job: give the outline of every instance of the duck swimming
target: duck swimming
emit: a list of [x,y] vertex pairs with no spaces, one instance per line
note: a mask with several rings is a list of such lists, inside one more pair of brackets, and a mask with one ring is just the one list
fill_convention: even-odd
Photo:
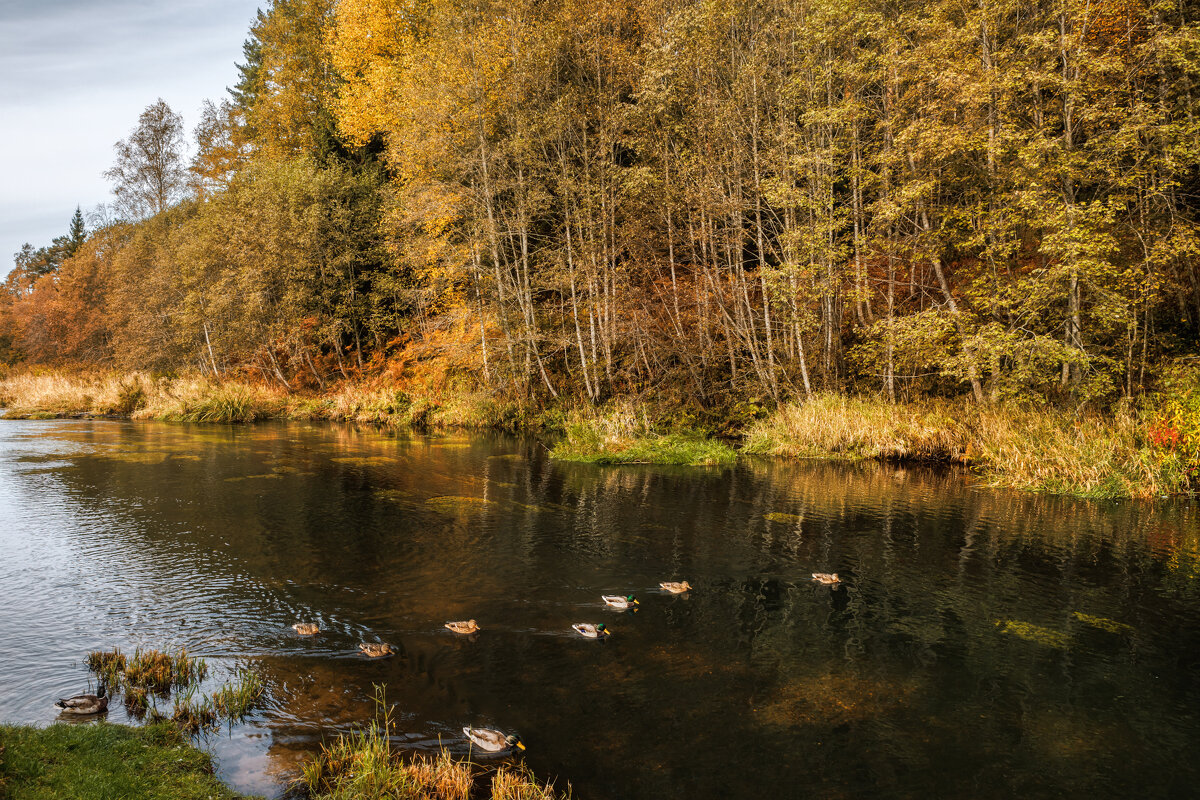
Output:
[[464,621],[457,621],[445,623],[444,627],[458,634],[472,634],[479,631],[480,627],[474,619]]
[[841,581],[837,573],[812,573],[812,579],[817,582],[824,585],[835,585],[840,584]]
[[683,593],[688,591],[693,587],[686,581],[678,582],[668,581],[659,583],[660,588],[668,592],[675,594]]
[[473,744],[483,750],[490,752],[499,752],[514,747],[525,751],[525,746],[516,735],[507,735],[499,731],[489,729],[464,727],[462,732]]
[[318,634],[320,630],[318,625],[314,623],[296,623],[291,626],[300,636],[310,636]]
[[581,635],[587,638],[597,639],[609,636],[610,632],[604,623],[595,624],[581,623],[572,625],[572,628]]
[[106,685],[101,682],[97,694],[81,694],[57,700],[54,705],[64,714],[83,716],[97,714],[107,710],[109,699],[106,695]]
[[639,601],[631,594],[626,596],[601,596],[607,606],[620,609],[628,609],[639,605]]
[[367,656],[373,658],[378,658],[393,655],[395,651],[390,644],[384,643],[361,643],[359,646],[360,651]]

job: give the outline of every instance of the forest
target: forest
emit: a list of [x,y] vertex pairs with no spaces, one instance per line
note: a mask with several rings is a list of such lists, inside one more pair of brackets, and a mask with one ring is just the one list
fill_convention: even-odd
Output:
[[158,99],[114,150],[113,201],[45,247],[24,247],[0,297],[0,351],[12,363],[252,379],[290,393],[319,392],[364,379],[480,392],[519,403],[590,409],[629,399],[722,434],[814,397],[859,396],[884,404],[932,401],[1106,414],[1140,411],[1140,441],[1200,449],[1200,235],[1200,28],[1189,0],[871,0],[857,4],[825,0],[276,0],[258,13],[244,46],[239,81],[226,98],[208,104],[190,139],[177,112]]

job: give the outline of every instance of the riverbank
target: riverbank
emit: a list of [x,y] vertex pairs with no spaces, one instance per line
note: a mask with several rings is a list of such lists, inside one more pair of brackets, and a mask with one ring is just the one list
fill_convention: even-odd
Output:
[[172,724],[162,723],[138,728],[100,722],[93,724],[55,724],[46,728],[0,725],[0,798],[7,800],[49,800],[53,798],[148,800],[244,800],[248,797],[232,791],[214,777],[210,755],[192,746]]
[[1193,492],[1200,486],[1200,383],[1186,375],[1136,408],[1125,408],[1111,414],[1012,403],[979,405],[963,401],[933,399],[895,404],[876,398],[826,394],[751,414],[722,426],[724,432],[743,439],[740,450],[699,425],[680,422],[685,413],[620,399],[602,407],[537,406],[497,398],[483,391],[398,388],[376,382],[348,383],[319,395],[293,395],[278,387],[237,380],[215,381],[199,377],[156,377],[140,373],[120,374],[17,373],[0,380],[0,402],[7,418],[50,418],[66,416],[112,416],[190,422],[244,422],[269,419],[342,421],[400,427],[548,432],[560,437],[551,454],[557,459],[602,464],[640,463],[718,465],[733,463],[741,455],[965,464],[978,472],[988,486],[1097,498],[1146,498]]
[[[93,724],[55,724],[45,728],[0,725],[0,797],[4,800],[111,800],[256,800],[227,788],[214,775],[210,754],[193,746],[173,724],[165,722],[138,728],[99,721]],[[386,736],[373,726],[369,731],[341,736],[306,763],[300,782],[311,800],[374,800],[378,798],[417,800],[434,797],[451,800],[485,797],[495,800],[558,800],[565,797],[520,768],[503,765],[486,771],[443,752],[436,757],[408,756],[392,752]]]

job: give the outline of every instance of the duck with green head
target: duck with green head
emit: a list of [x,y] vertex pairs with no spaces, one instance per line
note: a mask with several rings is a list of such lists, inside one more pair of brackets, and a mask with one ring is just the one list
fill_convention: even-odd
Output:
[[586,638],[597,639],[601,639],[610,635],[610,631],[604,623],[595,624],[581,623],[572,625],[574,630]]
[[514,747],[521,750],[526,750],[525,746],[517,735],[504,733],[496,730],[479,728],[463,727],[463,733],[474,745],[487,752],[500,752]]
[[608,607],[619,609],[629,609],[634,608],[639,605],[639,601],[632,595],[620,596],[613,596],[603,595],[602,599]]

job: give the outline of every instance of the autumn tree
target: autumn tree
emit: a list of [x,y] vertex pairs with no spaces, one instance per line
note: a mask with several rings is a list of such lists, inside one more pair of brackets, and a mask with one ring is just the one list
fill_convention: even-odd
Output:
[[186,184],[182,117],[173,111],[167,103],[160,98],[140,114],[137,127],[124,139],[115,143],[116,160],[113,166],[102,174],[112,183],[118,212],[132,221],[160,214],[183,196]]

